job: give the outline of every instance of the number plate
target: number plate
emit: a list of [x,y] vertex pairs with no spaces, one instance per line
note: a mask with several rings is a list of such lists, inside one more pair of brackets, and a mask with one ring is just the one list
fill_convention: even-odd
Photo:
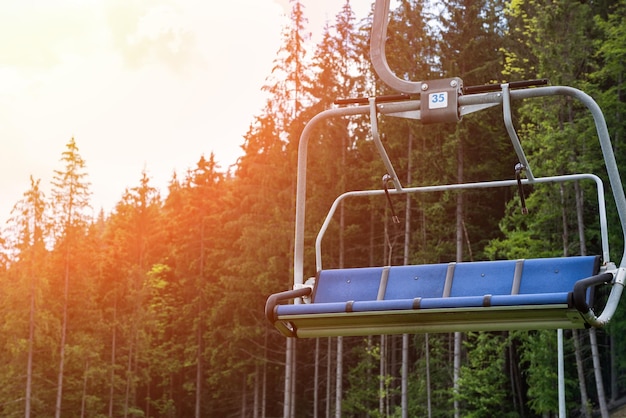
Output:
[[429,101],[429,109],[435,109],[446,108],[448,105],[448,92],[438,92],[436,93],[431,93],[428,95]]

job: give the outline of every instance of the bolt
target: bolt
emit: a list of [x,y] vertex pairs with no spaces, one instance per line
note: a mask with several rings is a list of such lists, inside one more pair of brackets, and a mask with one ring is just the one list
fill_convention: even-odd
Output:
[[424,91],[428,90],[429,87],[427,83],[423,83],[421,86],[421,89]]
[[451,80],[450,82],[450,86],[452,87],[456,87],[457,85],[457,80]]

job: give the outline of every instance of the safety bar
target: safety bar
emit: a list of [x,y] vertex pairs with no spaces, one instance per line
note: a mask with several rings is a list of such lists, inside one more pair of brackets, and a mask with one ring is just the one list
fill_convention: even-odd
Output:
[[[533,184],[554,183],[559,183],[583,180],[590,180],[595,183],[598,202],[599,223],[601,234],[602,258],[605,263],[610,262],[608,232],[604,186],[601,179],[596,174],[575,174],[535,178]],[[388,190],[389,194],[400,194],[423,193],[463,190],[472,190],[492,188],[511,187],[517,184],[517,180],[502,180],[496,181],[425,186],[403,188],[402,190]],[[342,194],[335,199],[318,233],[315,244],[316,266],[316,272],[323,270],[322,257],[322,241],[335,213],[342,201],[350,197],[379,196],[386,193],[384,189],[377,190],[350,191]],[[530,180],[524,179],[520,181],[524,185],[530,184]]]
[[[509,89],[517,89],[531,87],[544,86],[549,84],[549,80],[544,78],[544,79],[525,80],[509,82]],[[501,84],[485,84],[484,85],[468,86],[464,87],[463,92],[465,94],[471,94],[491,92],[497,91],[501,90]]]

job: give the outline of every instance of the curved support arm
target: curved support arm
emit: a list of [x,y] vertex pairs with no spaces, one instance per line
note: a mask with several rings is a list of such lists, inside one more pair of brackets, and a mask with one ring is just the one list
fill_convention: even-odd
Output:
[[573,303],[576,308],[581,314],[587,323],[593,327],[602,328],[608,324],[616,310],[623,291],[624,285],[623,277],[625,273],[624,269],[620,268],[618,272],[607,301],[602,313],[598,317],[586,302],[586,292],[589,287],[604,283],[610,282],[613,278],[613,274],[609,273],[605,273],[587,278],[576,282],[573,292]]
[[503,118],[506,129],[523,170],[525,171],[527,177],[532,184],[534,181],[534,176],[522,147],[514,126],[513,123],[511,107],[510,88],[509,84],[501,84],[502,92],[502,96]]
[[398,78],[391,70],[387,62],[385,51],[385,43],[387,32],[387,28],[389,17],[390,0],[376,0],[371,33],[370,48],[370,57],[374,70],[383,82],[393,89],[402,93],[414,94],[420,92],[422,83],[419,81],[408,81]]
[[299,297],[308,296],[312,293],[312,288],[308,286],[305,286],[300,288],[286,291],[270,295],[266,303],[265,310],[265,314],[267,318],[270,322],[274,324],[277,319],[275,313],[275,309],[278,304],[283,301],[291,300]]
[[588,313],[591,309],[587,302],[587,289],[596,285],[610,282],[613,278],[612,273],[604,273],[580,280],[575,283],[573,291],[573,303],[575,308],[584,315]]

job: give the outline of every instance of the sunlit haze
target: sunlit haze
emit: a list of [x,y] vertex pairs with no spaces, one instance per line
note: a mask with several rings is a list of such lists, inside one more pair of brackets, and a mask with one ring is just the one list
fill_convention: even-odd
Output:
[[[263,108],[266,98],[261,89],[272,68],[272,62],[281,43],[281,33],[288,21],[290,6],[288,0],[229,0],[224,2],[188,0],[146,2],[119,0],[60,0],[54,1],[30,1],[4,3],[0,17],[0,35],[4,40],[0,46],[0,222],[4,223],[12,207],[30,187],[29,176],[39,179],[47,195],[54,170],[62,168],[59,160],[70,138],[74,137],[87,166],[94,212],[111,210],[128,187],[136,187],[144,169],[155,186],[164,190],[175,170],[181,176],[203,156],[208,157],[213,151],[222,170],[226,170],[240,156],[243,137],[253,119]],[[327,20],[332,22],[346,0],[304,0],[305,12],[315,42]],[[373,0],[356,0],[350,2],[359,20],[368,14]]]

